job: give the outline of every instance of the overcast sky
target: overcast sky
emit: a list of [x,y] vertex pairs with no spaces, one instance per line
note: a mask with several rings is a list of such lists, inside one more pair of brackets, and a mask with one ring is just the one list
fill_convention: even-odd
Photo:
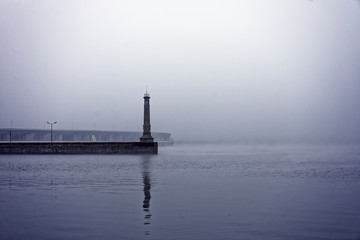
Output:
[[151,122],[153,131],[171,132],[176,140],[297,139],[360,139],[360,4],[354,0],[233,0],[133,0],[129,1],[113,0],[0,0],[0,128],[10,127],[12,121],[15,128],[44,128],[44,121],[58,121],[57,129],[136,130],[142,132],[143,96],[147,84],[151,97]]

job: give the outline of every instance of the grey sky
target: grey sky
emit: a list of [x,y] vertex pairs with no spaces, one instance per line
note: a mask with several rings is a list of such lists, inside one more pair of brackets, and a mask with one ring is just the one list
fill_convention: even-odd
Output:
[[314,139],[352,139],[360,137],[360,10],[358,2],[337,0],[263,0],[241,1],[182,0],[177,1],[157,0],[152,1],[68,0],[34,0],[28,1],[0,0],[0,127],[9,127],[12,119],[14,127],[44,128],[44,121],[59,121],[57,128],[69,129],[73,126],[79,129],[97,129],[142,130],[143,94],[147,84],[151,95],[152,131],[172,132],[176,140],[234,140],[247,138]]

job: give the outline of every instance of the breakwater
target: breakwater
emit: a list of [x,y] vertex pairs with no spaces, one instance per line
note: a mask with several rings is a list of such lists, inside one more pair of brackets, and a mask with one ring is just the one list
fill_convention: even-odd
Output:
[[52,144],[49,142],[14,142],[10,143],[0,143],[0,154],[158,154],[158,142],[151,142],[147,143],[141,142],[53,142]]
[[[136,131],[112,131],[90,130],[65,130],[57,129],[53,131],[53,141],[64,142],[72,141],[77,142],[83,142],[96,140],[96,142],[135,142],[139,141],[140,137],[142,136],[142,132]],[[51,133],[50,129],[27,129],[5,128],[0,128],[0,141],[7,142],[14,141],[40,141],[42,142],[51,140]],[[173,144],[173,140],[170,133],[156,132],[151,133],[154,138],[154,141],[163,143],[169,145]]]

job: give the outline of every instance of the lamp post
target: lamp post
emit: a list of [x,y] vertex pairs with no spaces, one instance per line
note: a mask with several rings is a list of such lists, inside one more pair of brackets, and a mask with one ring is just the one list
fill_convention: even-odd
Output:
[[53,125],[57,123],[58,122],[54,122],[50,123],[52,122],[48,122],[46,123],[51,125],[51,145],[53,142]]
[[11,118],[11,126],[9,136],[10,140],[9,138],[10,142],[11,145],[12,137],[12,129],[13,125],[13,121]]

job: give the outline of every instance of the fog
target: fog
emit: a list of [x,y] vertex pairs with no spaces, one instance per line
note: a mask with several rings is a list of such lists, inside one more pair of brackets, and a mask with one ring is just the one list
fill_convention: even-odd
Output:
[[0,128],[12,127],[17,128],[50,128],[43,123],[47,121],[59,121],[54,129],[142,130],[143,112],[143,95],[147,86],[151,96],[151,117],[152,131],[171,132],[176,141],[332,141],[345,142],[360,141],[360,6],[358,1],[324,0],[254,0],[250,1],[180,0],[127,1],[105,0],[34,0],[30,1],[0,0]]

